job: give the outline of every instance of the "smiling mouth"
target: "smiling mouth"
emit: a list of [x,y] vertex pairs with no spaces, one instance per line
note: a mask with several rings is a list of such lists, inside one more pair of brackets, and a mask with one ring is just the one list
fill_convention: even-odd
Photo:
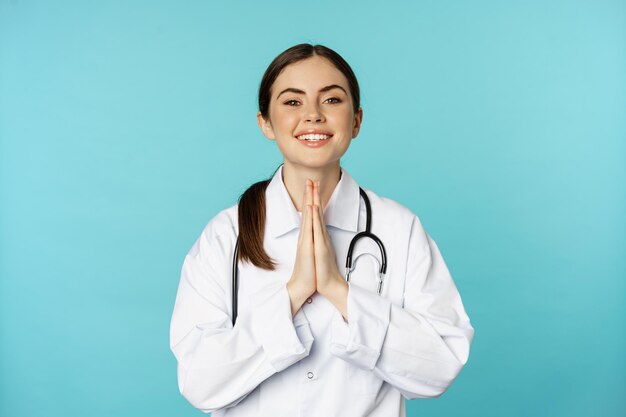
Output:
[[304,134],[297,137],[298,140],[313,142],[316,142],[330,139],[333,135],[319,134]]

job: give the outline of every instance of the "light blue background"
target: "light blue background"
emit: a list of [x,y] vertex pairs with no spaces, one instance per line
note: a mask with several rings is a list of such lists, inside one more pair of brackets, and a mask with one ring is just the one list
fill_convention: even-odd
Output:
[[282,159],[276,146],[263,137],[256,124],[256,94],[263,71],[278,53],[299,42],[321,43],[336,50],[353,66],[361,85],[364,116],[361,132],[341,163],[360,184],[406,205],[418,215],[442,251],[476,331],[469,362],[451,388],[440,399],[411,401],[408,406],[410,416],[622,416],[626,407],[625,323],[626,229],[626,7],[624,1],[410,1],[379,6],[379,2],[37,1],[0,0],[0,416],[198,416],[177,391],[174,357],[169,350],[168,328],[183,258],[209,219],[233,203],[250,183],[269,177]]

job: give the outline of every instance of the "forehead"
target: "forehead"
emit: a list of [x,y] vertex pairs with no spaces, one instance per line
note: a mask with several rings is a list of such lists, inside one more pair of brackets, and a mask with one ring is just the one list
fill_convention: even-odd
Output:
[[288,87],[298,88],[306,91],[317,92],[319,88],[332,84],[337,84],[343,87],[348,91],[348,82],[345,76],[328,59],[317,56],[316,56],[291,64],[284,68],[277,78],[274,83],[274,93]]

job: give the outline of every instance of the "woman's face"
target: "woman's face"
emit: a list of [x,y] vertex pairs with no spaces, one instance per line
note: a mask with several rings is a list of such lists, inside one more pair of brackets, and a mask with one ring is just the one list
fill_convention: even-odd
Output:
[[[269,110],[269,120],[263,119],[259,112],[257,116],[259,125],[268,139],[275,140],[285,160],[285,164],[311,168],[319,168],[338,165],[340,159],[346,151],[352,139],[357,136],[362,118],[362,108],[355,115],[347,79],[328,59],[316,56],[286,66],[273,84]],[[314,131],[320,131],[331,137],[316,142],[304,140],[300,135]]]

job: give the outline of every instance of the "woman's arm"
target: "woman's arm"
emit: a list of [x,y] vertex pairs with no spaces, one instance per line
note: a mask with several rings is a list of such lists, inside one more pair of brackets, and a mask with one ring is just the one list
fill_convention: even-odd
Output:
[[235,405],[242,400],[264,380],[308,355],[313,341],[308,322],[301,313],[292,318],[291,303],[285,284],[268,288],[250,298],[251,306],[248,312],[241,312],[233,329],[230,314],[230,267],[234,246],[230,239],[213,234],[206,229],[185,258],[170,328],[170,345],[178,363],[178,383],[181,394],[195,407],[205,412],[210,412]]
[[[338,321],[332,323],[331,353],[363,369],[371,370],[378,376],[400,390],[406,399],[437,397],[447,390],[467,361],[474,330],[465,311],[459,294],[435,242],[423,230],[418,219],[414,217],[409,242],[403,309],[384,298],[350,283],[347,302],[348,322]],[[386,280],[400,279],[404,277],[389,275]],[[426,240],[427,245],[420,244]]]

